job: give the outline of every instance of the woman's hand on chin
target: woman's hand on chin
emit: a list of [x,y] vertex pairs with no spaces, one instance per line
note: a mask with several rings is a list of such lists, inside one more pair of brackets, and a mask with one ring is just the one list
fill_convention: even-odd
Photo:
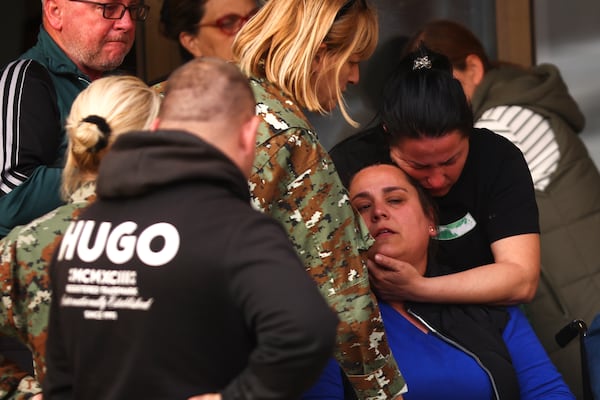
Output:
[[379,298],[388,302],[402,302],[408,300],[419,301],[418,291],[419,284],[423,283],[426,278],[420,275],[412,264],[392,258],[379,253],[375,253],[368,259],[367,264],[369,271],[369,277],[372,285]]

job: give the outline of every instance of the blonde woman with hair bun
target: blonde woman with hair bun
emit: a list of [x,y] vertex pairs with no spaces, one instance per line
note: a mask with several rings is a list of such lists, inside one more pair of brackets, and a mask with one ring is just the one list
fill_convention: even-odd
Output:
[[377,303],[369,285],[365,254],[374,242],[368,231],[349,203],[347,193],[331,160],[305,115],[305,110],[328,114],[338,105],[348,124],[356,126],[344,104],[343,93],[348,86],[359,82],[359,63],[372,55],[378,41],[378,23],[376,11],[366,0],[269,0],[239,32],[233,44],[234,60],[248,77],[256,99],[256,111],[263,121],[258,130],[256,160],[249,180],[254,206],[282,223],[310,275],[340,319],[337,338],[336,359],[359,398],[395,398],[406,390],[405,383],[390,352]]
[[[62,194],[65,201],[85,181],[95,180],[100,161],[113,142],[120,134],[130,131],[148,128],[158,114],[160,99],[139,78],[127,75],[106,77],[95,81],[77,97],[73,104],[66,122],[66,128],[69,141],[66,164],[63,171]],[[105,125],[105,132],[101,129]]]
[[5,359],[0,364],[0,399],[10,394],[20,396],[36,395],[35,399],[41,398],[41,382],[45,374],[45,348],[50,300],[49,280],[47,268],[56,246],[69,224],[95,197],[95,182],[100,162],[118,136],[128,131],[147,129],[157,116],[160,104],[159,96],[138,78],[131,76],[110,76],[96,80],[80,93],[73,103],[66,125],[69,142],[67,161],[63,172],[62,195],[68,203],[25,225],[16,227],[0,242],[0,288],[5,300],[0,303],[0,330],[3,335],[18,338],[31,352],[33,357],[34,377],[19,369],[16,365]]

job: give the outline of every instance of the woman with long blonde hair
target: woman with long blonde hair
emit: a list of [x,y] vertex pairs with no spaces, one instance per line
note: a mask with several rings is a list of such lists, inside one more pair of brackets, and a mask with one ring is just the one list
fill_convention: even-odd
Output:
[[257,153],[250,182],[254,206],[282,223],[309,273],[341,320],[338,330],[336,358],[360,398],[377,397],[394,398],[405,390],[405,384],[389,349],[381,321],[380,312],[370,287],[364,256],[373,242],[366,228],[354,211],[333,164],[305,115],[304,109],[325,114],[339,106],[347,122],[356,125],[344,106],[343,93],[349,84],[356,84],[359,79],[359,63],[373,54],[378,38],[378,24],[376,12],[365,0],[269,0],[239,32],[233,45],[234,59],[249,78],[257,101],[256,112],[263,120],[257,135]]

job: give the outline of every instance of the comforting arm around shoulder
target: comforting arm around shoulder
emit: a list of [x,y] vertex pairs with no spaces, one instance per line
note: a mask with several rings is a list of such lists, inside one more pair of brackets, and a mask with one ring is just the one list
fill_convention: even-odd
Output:
[[539,234],[531,233],[504,238],[492,243],[491,247],[495,262],[492,266],[497,265],[504,269],[503,273],[513,276],[506,279],[514,281],[514,286],[505,283],[506,293],[506,297],[499,293],[497,302],[509,304],[513,304],[526,303],[531,301],[535,295],[538,285],[540,274],[540,239]]
[[427,301],[513,305],[528,302],[533,299],[538,285],[540,270],[540,249],[539,234],[532,233],[512,236],[495,241],[491,245],[495,262],[453,274],[427,279],[431,284],[427,292],[432,297]]
[[494,263],[447,275],[432,277],[422,277],[410,264],[379,254],[374,255],[374,263],[370,263],[371,278],[380,296],[384,299],[390,301],[408,300],[439,303],[509,304],[517,304],[531,301],[537,289],[540,271],[540,251],[539,234],[522,234],[498,240],[492,244],[492,251],[495,259]]

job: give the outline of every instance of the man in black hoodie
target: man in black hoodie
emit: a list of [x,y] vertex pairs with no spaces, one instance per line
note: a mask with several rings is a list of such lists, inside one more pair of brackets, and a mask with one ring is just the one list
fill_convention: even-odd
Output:
[[245,78],[234,65],[202,57],[185,64],[171,75],[155,133],[130,133],[119,138],[101,164],[97,184],[98,200],[67,230],[50,270],[53,293],[47,349],[47,373],[44,385],[44,399],[183,399],[212,392],[215,399],[289,399],[298,397],[318,376],[333,350],[337,319],[304,269],[280,224],[250,207],[247,181],[254,157],[255,135],[259,121],[254,114],[254,97]]

